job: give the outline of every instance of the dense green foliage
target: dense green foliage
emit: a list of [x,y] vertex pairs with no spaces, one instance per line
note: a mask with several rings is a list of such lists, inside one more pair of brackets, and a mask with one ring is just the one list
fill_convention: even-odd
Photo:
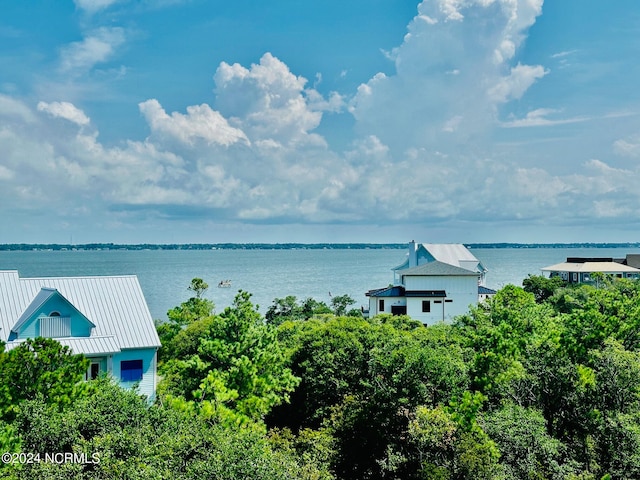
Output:
[[523,288],[526,292],[533,293],[537,302],[542,303],[554,294],[556,290],[567,285],[567,282],[560,277],[557,276],[549,278],[542,276],[534,275],[530,275],[525,279],[523,281]]
[[22,450],[26,452],[74,452],[78,455],[85,454],[84,460],[71,462],[44,462],[4,466],[5,478],[28,479],[178,479],[190,480],[199,478],[275,480],[308,479],[322,478],[321,473],[311,465],[306,465],[293,449],[274,448],[267,437],[250,429],[231,429],[216,423],[207,422],[196,416],[175,409],[158,406],[149,407],[144,400],[131,391],[125,391],[104,378],[92,382],[85,395],[71,407],[61,412],[38,399],[25,402],[15,422],[16,430],[20,432]]
[[295,296],[288,296],[284,298],[276,298],[268,309],[265,316],[265,320],[267,324],[273,325],[277,326],[286,321],[308,320],[315,316],[325,314],[330,314],[333,312],[326,303],[317,301],[312,298],[308,298],[299,303]]
[[195,319],[176,335],[172,356],[164,361],[163,370],[165,377],[160,389],[161,395],[175,404],[183,403],[183,408],[196,409],[208,418],[212,417],[230,424],[238,424],[262,419],[272,407],[286,400],[297,384],[298,380],[285,365],[286,357],[277,340],[275,327],[265,323],[250,301],[250,294],[240,291],[236,297],[233,306],[225,309],[223,313]]
[[68,347],[61,345],[53,339],[38,338],[28,339],[9,351],[0,353],[0,418],[6,420],[12,418],[21,402],[25,400],[30,400],[40,397],[43,402],[53,405],[57,408],[69,404],[78,393],[78,383],[83,377],[89,366],[89,361],[80,355],[73,355]]
[[600,278],[596,285],[571,286],[539,277],[528,277],[523,288],[508,286],[452,323],[426,327],[405,316],[380,315],[371,319],[348,315],[349,297],[337,296],[331,306],[309,299],[299,302],[294,296],[275,300],[263,319],[246,292],[239,292],[233,305],[219,314],[204,296],[208,285],[198,278],[189,286],[194,296],[168,313],[169,321],[158,326],[162,341],[158,402],[150,406],[134,392],[122,390],[107,378],[79,384],[87,364],[51,340],[37,339],[0,355],[0,442],[7,452],[72,452],[98,455],[99,462],[9,464],[0,469],[0,478],[145,479],[149,478],[280,479],[527,479],[595,480],[640,478],[640,282]]

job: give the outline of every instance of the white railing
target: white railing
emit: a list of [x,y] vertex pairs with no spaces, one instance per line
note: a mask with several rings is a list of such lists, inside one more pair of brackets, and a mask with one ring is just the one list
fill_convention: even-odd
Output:
[[47,317],[40,317],[39,322],[40,336],[48,338],[52,338],[71,337],[71,317],[53,316],[49,316]]

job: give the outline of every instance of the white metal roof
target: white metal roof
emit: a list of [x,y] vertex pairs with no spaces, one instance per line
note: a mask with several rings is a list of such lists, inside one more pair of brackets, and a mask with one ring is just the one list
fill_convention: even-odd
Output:
[[[417,250],[424,249],[436,261],[457,267],[472,271],[477,271],[481,273],[486,272],[486,268],[482,264],[463,244],[433,244],[429,243],[419,244],[415,244],[412,242],[409,247],[410,252],[406,260],[402,263],[391,270],[398,271],[409,268],[410,262],[409,258],[411,254],[411,249],[416,248]],[[422,262],[417,263],[422,264]]]
[[[75,353],[81,353],[88,356],[95,355],[100,355],[113,354],[121,351],[115,336],[106,336],[100,337],[93,336],[89,337],[77,337],[55,338],[62,346],[67,346]],[[20,344],[24,342],[24,339],[6,343],[6,350],[10,350],[16,347]]]
[[55,288],[80,312],[95,325],[91,337],[114,337],[118,349],[145,348],[155,348],[161,345],[140,285],[135,275],[117,276],[65,277],[20,278],[17,271],[0,271],[0,339],[6,342],[12,328],[43,288]]
[[578,273],[591,273],[595,272],[610,273],[640,273],[640,269],[635,268],[630,266],[615,262],[586,262],[580,263],[565,262],[542,268],[541,271],[548,271]]
[[484,274],[488,271],[482,263],[467,247],[462,244],[423,244],[429,253],[438,261],[469,270],[479,272]]
[[460,263],[466,261],[472,261],[479,262],[477,258],[462,244],[423,244],[426,250],[438,261],[459,267],[466,268]]

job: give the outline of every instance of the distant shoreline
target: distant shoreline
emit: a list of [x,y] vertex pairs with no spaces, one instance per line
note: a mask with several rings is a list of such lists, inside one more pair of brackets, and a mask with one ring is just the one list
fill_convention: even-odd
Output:
[[[407,249],[407,243],[226,243],[204,244],[197,243],[183,244],[126,244],[104,243],[74,244],[0,244],[0,251],[82,251],[127,250],[135,251],[148,250],[295,250],[299,249],[314,250],[330,249],[335,250],[341,250],[352,249],[356,250],[371,249]],[[540,248],[640,248],[640,242],[614,243],[468,243],[464,245],[471,249],[494,249],[517,248],[521,249]]]

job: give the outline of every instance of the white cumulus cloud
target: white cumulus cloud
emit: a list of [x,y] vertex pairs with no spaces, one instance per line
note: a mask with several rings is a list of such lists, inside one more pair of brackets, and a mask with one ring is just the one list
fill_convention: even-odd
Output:
[[216,104],[218,110],[240,128],[248,134],[249,138],[258,140],[268,138],[284,143],[306,141],[320,142],[320,137],[310,135],[310,132],[318,126],[323,114],[311,107],[310,98],[316,105],[318,101],[315,91],[310,94],[305,91],[307,80],[303,77],[294,75],[284,63],[269,53],[265,53],[258,64],[253,64],[249,69],[237,64],[230,65],[224,62],[219,66],[214,77],[215,82]]
[[211,109],[211,107],[205,104],[187,107],[187,115],[176,112],[168,115],[157,100],[151,99],[139,104],[140,109],[150,126],[153,132],[174,137],[187,144],[192,144],[198,138],[209,144],[217,144],[227,146],[240,141],[248,142],[246,135],[239,129],[230,126],[226,119],[218,112]]
[[37,106],[38,110],[49,114],[54,117],[65,119],[80,126],[84,126],[89,124],[90,120],[83,111],[74,106],[72,103],[66,102],[53,102],[49,103],[41,101]]
[[547,73],[542,66],[530,66],[518,64],[517,66],[512,68],[509,75],[499,79],[499,81],[488,90],[488,95],[490,99],[497,103],[503,103],[513,99],[520,99],[525,92],[531,87],[536,80],[542,78]]
[[497,105],[522,97],[534,82],[547,74],[542,66],[511,64],[530,27],[541,12],[542,0],[425,0],[418,5],[418,14],[410,24],[403,43],[394,50],[396,72],[392,75],[377,74],[360,86],[349,108],[356,118],[358,132],[364,135],[374,134],[393,148],[402,150],[429,145],[435,148],[442,142],[440,134],[454,132],[461,143],[494,124]]
[[[563,166],[564,156],[555,153],[541,159],[526,143],[534,129],[507,130],[503,127],[554,126],[587,121],[594,117],[572,115],[550,102],[540,107],[527,96],[533,83],[547,81],[548,70],[543,65],[524,65],[518,53],[541,9],[542,0],[424,0],[406,34],[389,56],[395,70],[377,73],[352,92],[319,93],[321,74],[314,86],[269,52],[252,65],[222,62],[212,70],[214,99],[167,112],[159,99],[150,98],[137,105],[150,133],[146,139],[101,143],[95,117],[90,119],[75,96],[50,92],[46,98],[74,98],[74,102],[41,101],[34,110],[27,102],[0,93],[0,213],[20,218],[20,210],[50,209],[67,220],[81,215],[95,222],[102,217],[137,228],[139,219],[207,220],[212,222],[298,225],[351,224],[400,226],[404,229],[452,223],[483,226],[484,222],[544,222],[550,218],[559,223],[596,217],[610,219],[623,215],[638,218],[640,170],[631,159],[640,157],[638,136],[620,134],[607,144],[623,167],[607,158],[583,162],[577,172]],[[76,80],[100,63],[112,61],[126,40],[125,30],[105,27],[88,33],[84,39],[60,50],[63,68]],[[344,130],[343,150],[333,147],[322,122],[327,111],[354,118],[355,132]],[[110,2],[77,1],[78,9],[106,9]],[[506,121],[499,122],[501,113],[514,106]],[[69,128],[60,118],[81,128]]]

